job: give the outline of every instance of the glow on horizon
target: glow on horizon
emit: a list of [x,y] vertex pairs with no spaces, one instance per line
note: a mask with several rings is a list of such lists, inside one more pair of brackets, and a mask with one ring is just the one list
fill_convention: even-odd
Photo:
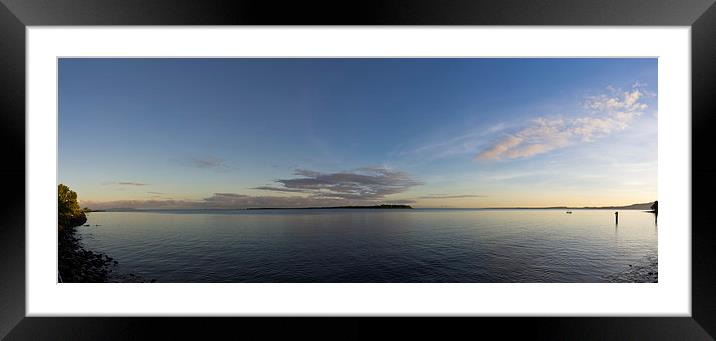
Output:
[[307,206],[403,203],[418,207],[483,208],[487,207],[618,206],[657,200],[657,59],[573,59],[61,59],[59,66],[59,180],[77,192],[82,206],[97,208],[122,207],[153,208],[233,208],[264,206]]

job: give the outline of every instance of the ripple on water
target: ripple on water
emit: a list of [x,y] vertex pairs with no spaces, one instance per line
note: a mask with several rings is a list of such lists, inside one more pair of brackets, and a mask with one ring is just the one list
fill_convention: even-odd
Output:
[[84,244],[90,249],[106,253],[118,261],[120,270],[163,282],[605,282],[614,281],[647,282],[657,278],[657,235],[652,216],[638,211],[620,212],[620,226],[613,226],[613,211],[576,211],[571,215],[549,210],[415,210],[394,211],[356,211],[328,210],[317,212],[233,212],[188,214],[140,212],[100,212],[89,215],[89,224],[102,224],[101,228],[90,227],[81,229]]

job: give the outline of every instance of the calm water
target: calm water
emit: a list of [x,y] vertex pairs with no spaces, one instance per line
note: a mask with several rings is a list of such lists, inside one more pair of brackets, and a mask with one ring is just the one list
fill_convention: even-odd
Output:
[[163,212],[98,212],[87,215],[90,226],[78,228],[87,249],[106,253],[119,262],[116,273],[131,273],[160,282],[604,282],[607,275],[622,271],[649,255],[657,254],[657,228],[652,214],[639,211],[620,211],[618,228],[614,223],[613,210],[576,210],[567,215],[564,210],[483,210],[415,209],[411,210],[291,210],[200,212],[181,211]]

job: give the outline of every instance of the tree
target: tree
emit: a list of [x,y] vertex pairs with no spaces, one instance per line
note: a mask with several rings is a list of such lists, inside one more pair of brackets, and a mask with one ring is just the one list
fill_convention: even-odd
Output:
[[656,201],[652,204],[651,208],[654,212],[658,214],[658,201]]
[[77,194],[64,184],[60,184],[58,187],[58,227],[61,231],[63,228],[79,226],[86,222],[86,217],[84,213],[80,208],[79,204],[77,201]]

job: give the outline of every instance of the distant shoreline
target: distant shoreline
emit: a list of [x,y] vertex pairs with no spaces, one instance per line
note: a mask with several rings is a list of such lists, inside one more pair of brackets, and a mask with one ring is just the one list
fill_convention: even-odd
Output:
[[246,210],[277,210],[300,209],[414,209],[409,205],[373,205],[369,206],[344,206],[322,207],[298,207],[294,208],[288,207],[277,207],[255,208],[246,208]]
[[494,208],[482,208],[480,209],[493,210],[553,210],[557,209],[578,210],[637,210],[654,212],[647,209],[642,208],[622,207],[496,207]]
[[551,207],[504,207],[490,208],[493,209],[559,209],[582,210],[636,210],[653,211],[652,206],[652,201],[647,203],[641,203],[623,206],[608,206],[590,207],[586,206],[582,207],[557,206]]
[[648,204],[633,204],[635,205],[621,206],[587,207],[573,207],[565,206],[543,207],[494,207],[472,208],[438,207],[419,207],[415,208],[409,205],[380,205],[358,206],[341,206],[319,207],[261,207],[239,208],[117,208],[101,209],[88,211],[88,213],[103,212],[140,212],[163,211],[219,211],[264,210],[310,210],[333,209],[441,209],[464,210],[637,210],[654,213],[649,207],[644,207]]
[[655,213],[651,210],[638,208],[619,208],[597,207],[593,208],[589,207],[499,207],[477,208],[439,207],[400,207],[386,208],[367,206],[347,207],[349,206],[338,206],[334,207],[267,207],[245,208],[148,208],[136,209],[134,208],[128,209],[119,208],[117,209],[96,210],[89,213],[101,213],[154,212],[191,211],[213,212],[232,211],[247,211],[270,210],[320,210],[343,209],[398,209],[421,210],[619,210],[642,211],[650,213]]

